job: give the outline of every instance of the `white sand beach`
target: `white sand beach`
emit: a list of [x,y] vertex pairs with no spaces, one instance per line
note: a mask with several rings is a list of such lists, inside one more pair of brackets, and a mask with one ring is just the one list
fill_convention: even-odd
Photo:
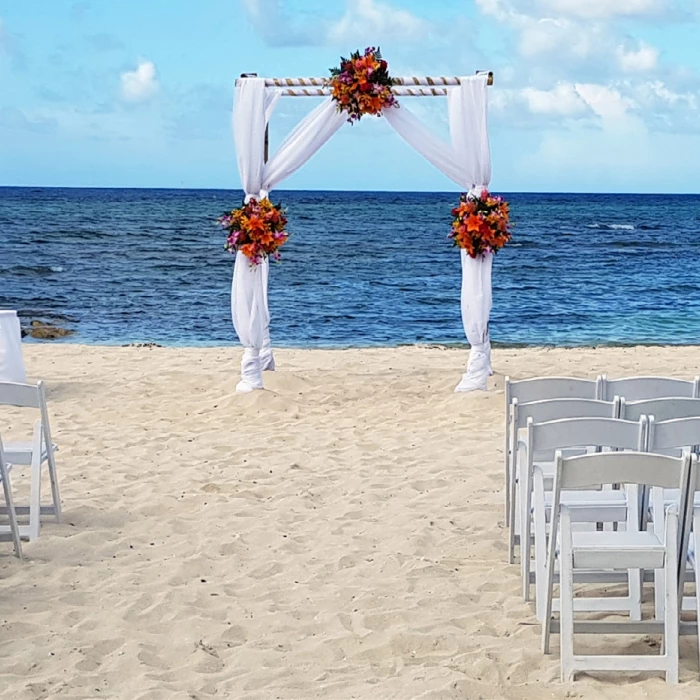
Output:
[[[682,639],[681,686],[642,676],[583,677],[572,685],[559,684],[558,637],[552,656],[542,657],[533,609],[521,600],[518,566],[507,565],[503,507],[503,376],[665,374],[688,378],[700,373],[700,348],[534,349],[493,351],[494,376],[488,393],[454,395],[467,355],[466,351],[425,348],[278,351],[278,372],[264,375],[268,391],[235,395],[240,350],[231,349],[110,348],[69,345],[25,345],[28,375],[46,379],[65,511],[65,524],[46,524],[38,541],[25,546],[26,561],[14,559],[9,542],[0,547],[0,697],[14,700],[112,698],[160,700],[249,699],[482,699],[601,698],[608,700],[699,698],[700,690],[696,640]],[[1,423],[8,438],[21,427],[13,412]],[[24,495],[28,480],[18,471],[13,479],[17,497]],[[650,649],[650,640],[626,641],[631,650]]]

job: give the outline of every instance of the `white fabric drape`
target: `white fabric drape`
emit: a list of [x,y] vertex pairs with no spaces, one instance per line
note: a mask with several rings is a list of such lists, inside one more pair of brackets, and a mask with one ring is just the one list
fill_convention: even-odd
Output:
[[[432,132],[402,103],[399,109],[389,109],[384,112],[386,119],[402,138],[437,168],[464,189],[477,194],[490,183],[491,165],[487,123],[487,75],[460,77],[460,86],[448,89],[448,108],[451,144],[447,143]],[[488,376],[492,374],[488,323],[491,306],[491,276],[492,254],[472,259],[462,250],[462,316],[465,332],[472,347],[467,370],[455,391],[470,391],[476,389],[486,389]]]
[[488,322],[492,305],[492,289],[491,278],[493,254],[488,253],[476,259],[470,257],[466,250],[461,249],[462,275],[461,306],[464,331],[471,348],[467,369],[455,391],[462,392],[487,389],[487,379],[492,373],[490,357],[491,348],[489,338]]
[[16,311],[0,310],[0,381],[15,382],[22,383],[26,382],[26,375],[21,346],[21,330]]
[[[244,78],[239,81],[236,90],[233,125],[240,177],[247,201],[252,197],[265,198],[271,189],[297,170],[315,154],[346,121],[345,115],[337,111],[334,103],[329,97],[301,121],[285,139],[275,154],[268,162],[264,163],[264,136],[266,125],[281,93],[273,88],[266,88],[262,78]],[[232,283],[232,313],[234,328],[245,350],[241,366],[242,377],[236,391],[249,391],[263,388],[262,373],[263,369],[274,369],[274,360],[269,331],[269,315],[267,289],[270,264],[266,258],[259,266],[251,267],[245,255],[237,252]]]

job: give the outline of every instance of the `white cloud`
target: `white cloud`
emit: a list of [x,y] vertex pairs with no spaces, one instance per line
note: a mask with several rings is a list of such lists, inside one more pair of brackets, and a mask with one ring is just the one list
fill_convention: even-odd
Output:
[[659,56],[659,50],[652,46],[642,43],[638,50],[625,51],[622,47],[618,47],[617,54],[619,64],[622,70],[626,72],[645,72],[650,71],[656,68]]
[[567,19],[556,19],[546,18],[538,20],[521,15],[516,18],[521,34],[519,42],[519,53],[525,57],[531,57],[549,53],[571,56],[578,59],[585,59],[596,54],[605,45],[607,38],[600,27],[593,25],[581,26]]
[[626,115],[628,111],[636,106],[635,102],[631,99],[622,95],[618,90],[604,85],[596,84],[576,84],[576,91],[598,116],[605,121],[614,121],[623,119]]
[[367,37],[376,37],[376,41],[397,38],[408,40],[423,38],[431,31],[431,25],[428,21],[418,17],[407,11],[373,0],[353,0],[348,2],[346,12],[340,20],[332,23],[328,28],[328,37],[332,43],[349,43],[363,40]]
[[156,76],[156,68],[153,62],[149,61],[141,60],[135,70],[121,73],[121,94],[123,99],[130,102],[136,102],[143,101],[154,95],[158,88]]
[[298,23],[286,13],[281,0],[242,0],[243,6],[255,30],[260,34],[267,44],[274,46],[289,46],[312,45],[323,43],[323,31],[314,31],[313,27],[300,27]]
[[578,116],[589,113],[589,106],[579,93],[574,85],[567,83],[561,83],[549,91],[526,88],[521,91],[530,111],[536,114],[552,114],[566,116]]
[[395,39],[409,42],[423,39],[432,31],[432,24],[406,10],[378,0],[346,0],[344,14],[337,18],[322,18],[310,13],[298,12],[292,15],[286,11],[282,0],[242,0],[243,6],[254,28],[268,44],[274,46],[331,45],[359,43],[364,45],[370,41],[375,45],[386,40]]
[[615,17],[634,17],[655,15],[661,13],[669,3],[662,0],[540,0],[539,5],[546,11],[587,19],[607,19]]

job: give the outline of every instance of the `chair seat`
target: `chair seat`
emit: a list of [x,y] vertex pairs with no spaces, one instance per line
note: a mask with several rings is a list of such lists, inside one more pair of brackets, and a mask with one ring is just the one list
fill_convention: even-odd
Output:
[[[10,463],[18,465],[31,465],[33,443],[29,441],[27,442],[9,442],[4,444],[4,451],[6,460]],[[43,464],[48,458],[48,453],[46,449],[42,447],[41,461]],[[54,452],[58,450],[58,446],[54,443],[51,450]]]
[[[626,492],[621,490],[612,490],[582,491],[563,491],[561,495],[561,503],[571,509],[571,522],[585,523],[596,522],[624,522],[627,517],[627,503]],[[553,499],[552,491],[544,493],[546,517],[549,523]]]
[[655,569],[663,568],[665,559],[665,545],[654,533],[637,531],[624,532],[572,532],[574,568],[609,568],[618,569],[641,568]]
[[[664,489],[664,507],[667,508],[672,505],[678,505],[680,500],[680,489]],[[694,495],[694,507],[700,507],[700,492],[696,492]],[[650,504],[653,510],[653,501]]]
[[[626,492],[622,490],[572,490],[570,491],[562,491],[561,496],[561,504],[570,507],[587,507],[591,505],[599,505],[603,507],[623,505],[627,504]],[[545,494],[545,504],[550,508],[553,500],[553,492],[549,492]]]

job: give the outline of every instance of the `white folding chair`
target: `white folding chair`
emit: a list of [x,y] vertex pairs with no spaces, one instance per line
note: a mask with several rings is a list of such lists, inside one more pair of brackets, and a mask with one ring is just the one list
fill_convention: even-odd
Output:
[[2,485],[9,523],[9,527],[5,528],[0,528],[0,539],[6,540],[10,538],[13,542],[15,555],[21,559],[23,558],[20,538],[20,533],[13,500],[12,491],[9,474],[11,466],[6,460],[2,440],[0,437],[0,481]]
[[[509,477],[510,499],[511,505],[508,522],[509,532],[509,562],[514,563],[515,545],[521,541],[518,527],[520,520],[516,514],[523,511],[524,505],[521,492],[520,473],[523,465],[527,463],[526,442],[522,437],[522,433],[527,427],[528,418],[533,418],[533,422],[539,423],[559,419],[581,417],[616,417],[619,410],[617,402],[603,402],[592,399],[563,398],[528,402],[522,405],[516,397],[511,403],[510,423],[514,437],[513,451],[517,457],[512,461],[512,472]],[[554,451],[550,453],[533,458],[553,462]],[[549,473],[554,473],[552,467]]]
[[[700,443],[700,416],[657,421],[656,415],[650,415],[646,451],[657,454],[679,457],[685,452],[693,452],[698,455]],[[662,491],[657,489],[654,493],[648,506],[652,519],[652,526],[659,535],[661,527],[654,515],[663,512],[669,505],[678,502],[679,494],[676,489]],[[655,619],[662,620],[664,613],[665,587],[665,581],[661,571],[654,571]],[[691,599],[682,599],[681,606],[683,610],[695,610],[695,602]],[[696,494],[694,500],[695,508],[700,508],[700,494]],[[695,569],[695,562],[690,561],[691,569]],[[685,401],[698,401],[691,399],[685,399]]]
[[517,443],[517,433],[514,437],[512,430],[512,415],[511,408],[513,400],[517,400],[521,404],[551,399],[562,398],[597,399],[601,398],[601,378],[594,380],[566,377],[542,377],[513,381],[506,375],[504,388],[505,398],[505,456],[506,520],[510,520],[510,498],[511,494],[510,483],[511,477],[514,473],[513,465],[516,457]]
[[[560,589],[561,607],[560,618],[561,676],[563,681],[573,680],[576,673],[590,671],[659,671],[664,673],[668,683],[678,683],[679,611],[678,561],[684,550],[680,529],[689,517],[691,501],[688,494],[695,491],[697,462],[694,454],[678,458],[639,452],[610,452],[564,458],[557,454],[552,515],[552,532],[548,553],[548,569],[549,581],[542,635],[543,652],[549,654],[550,636],[556,630],[552,616],[552,577],[556,557],[560,559]],[[574,575],[576,571],[591,569],[663,569],[666,580],[666,611],[663,624],[663,651],[658,655],[577,655],[574,651],[574,633],[599,632],[609,634],[642,633],[649,627],[647,622],[574,621]],[[678,488],[681,495],[679,504],[671,507],[666,514],[663,537],[652,531],[573,532],[571,511],[562,501],[562,491],[572,489],[588,489],[616,483],[664,489]]]
[[601,376],[601,390],[600,399],[611,400],[616,396],[622,397],[628,402],[650,399],[679,397],[700,398],[700,376],[691,381],[673,378],[644,376],[623,378],[611,380],[605,375]]
[[[692,515],[692,519],[687,524],[684,530],[684,538],[680,562],[687,562],[692,571],[695,584],[695,593],[694,600],[684,598],[683,592],[686,579],[682,564],[679,574],[681,593],[682,609],[696,609],[696,620],[695,625],[698,638],[698,650],[700,655],[700,507],[696,502]],[[686,605],[686,600],[694,605]],[[696,491],[696,500],[698,495]]]
[[[41,515],[53,515],[59,523],[61,519],[61,507],[59,487],[54,454],[58,448],[52,441],[46,398],[43,382],[39,381],[37,385],[5,382],[0,382],[0,405],[34,409],[39,409],[41,419],[35,423],[33,440],[29,442],[7,442],[5,446],[6,458],[14,465],[31,466],[31,493],[29,506],[17,506],[16,510],[19,515],[29,514],[29,528],[22,528],[22,534],[32,540],[39,535]],[[41,506],[41,472],[44,464],[47,464],[52,494],[52,505]]]
[[[538,619],[542,620],[547,582],[546,558],[547,524],[550,519],[553,494],[546,491],[544,470],[529,456],[568,449],[623,450],[642,451],[646,444],[647,421],[645,417],[635,423],[609,417],[558,420],[538,424],[529,419],[527,440],[528,466],[524,481],[526,490],[532,485],[534,496],[531,512],[523,509],[522,542],[529,542],[530,523],[534,524],[536,605]],[[624,523],[627,529],[638,529],[640,520],[638,494],[634,487],[625,490],[615,489],[584,491],[565,491],[561,501],[571,509],[573,521],[579,524],[587,523],[594,527],[599,523]],[[579,609],[628,611],[632,619],[641,619],[641,581],[639,572],[631,570],[628,574],[628,593],[627,597],[589,598],[580,602]],[[524,598],[528,599],[531,580],[530,547],[521,544],[521,568]]]
[[666,421],[685,418],[700,417],[700,398],[680,397],[675,397],[648,399],[636,401],[628,401],[625,397],[621,398],[620,417],[629,420],[637,421],[641,415],[654,416],[657,421]]

